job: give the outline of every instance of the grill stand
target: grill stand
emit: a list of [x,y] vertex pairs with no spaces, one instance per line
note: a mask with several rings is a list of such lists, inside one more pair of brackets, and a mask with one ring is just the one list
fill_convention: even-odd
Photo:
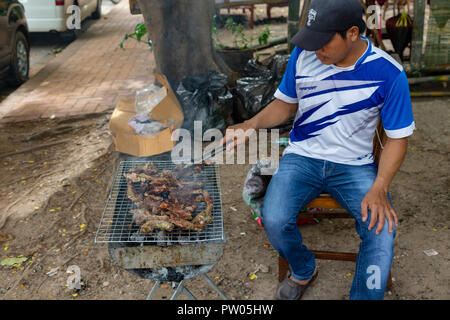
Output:
[[[130,243],[109,243],[108,246],[110,256],[115,263],[129,272],[145,279],[156,280],[146,299],[151,300],[157,290],[163,282],[172,284],[174,292],[169,300],[175,300],[181,292],[185,293],[190,300],[198,300],[185,286],[185,282],[189,279],[201,275],[208,285],[214,289],[223,300],[228,300],[227,296],[222,292],[206,274],[210,270],[214,267],[217,260],[222,254],[223,247],[223,243],[210,243],[209,246],[216,249],[208,253],[212,256],[207,259],[203,257],[204,261],[208,260],[213,261],[213,263],[198,265],[189,265],[177,264],[180,262],[189,262],[193,261],[187,254],[184,260],[178,254],[178,246],[170,246],[163,248],[152,245],[148,246],[130,247]],[[192,244],[190,245],[182,245],[185,249],[186,254],[190,252],[191,256],[196,256],[200,252],[206,255],[204,249],[206,244]],[[150,259],[145,263],[141,260],[135,258],[148,257],[152,255],[157,256],[160,250],[164,250],[163,252],[169,259],[161,265],[159,260]],[[174,256],[178,257],[178,263],[174,263]],[[151,261],[157,262],[153,265]],[[138,252],[134,251],[139,248]],[[171,259],[172,263],[168,263]]]
[[129,231],[130,223],[126,214],[131,207],[130,202],[126,197],[126,183],[122,175],[127,166],[134,166],[150,160],[160,169],[169,169],[174,165],[167,162],[170,158],[166,155],[159,157],[140,158],[125,156],[120,158],[128,159],[121,162],[115,176],[112,188],[96,236],[96,242],[108,243],[108,250],[113,261],[127,271],[146,279],[157,280],[146,299],[151,300],[162,282],[171,282],[174,293],[169,300],[175,300],[182,291],[192,300],[197,299],[185,286],[185,281],[200,274],[210,286],[224,299],[229,300],[206,274],[215,264],[218,258],[222,255],[225,238],[223,230],[222,207],[220,192],[220,181],[218,168],[212,167],[202,173],[206,188],[210,194],[215,204],[213,211],[214,221],[206,227],[206,238],[199,238],[191,233],[181,234],[177,237],[146,239],[138,239]]
[[[181,292],[183,292],[187,295],[190,300],[197,300],[197,299],[184,285],[186,280],[183,279],[182,281],[178,282],[172,282],[172,288],[174,288],[174,292],[170,299],[171,300],[175,300]],[[214,283],[206,274],[202,273],[201,274],[201,275],[206,281],[224,300],[229,300],[226,296]],[[146,300],[151,300],[157,289],[161,284],[163,282],[159,280],[157,280],[147,297]]]

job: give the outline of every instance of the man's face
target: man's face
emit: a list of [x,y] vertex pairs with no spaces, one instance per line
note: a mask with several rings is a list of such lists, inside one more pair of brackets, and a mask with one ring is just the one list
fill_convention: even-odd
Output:
[[356,41],[358,37],[358,32],[354,29],[358,27],[351,27],[347,32],[345,40],[340,34],[336,33],[330,41],[323,47],[315,52],[318,59],[324,64],[328,65],[332,64],[336,64],[342,61],[347,57],[351,50],[353,45]]

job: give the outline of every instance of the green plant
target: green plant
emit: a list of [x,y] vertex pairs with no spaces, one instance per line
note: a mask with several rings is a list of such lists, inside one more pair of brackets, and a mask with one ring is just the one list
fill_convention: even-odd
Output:
[[259,45],[268,44],[268,40],[270,36],[270,25],[269,23],[261,33],[258,38]]
[[237,24],[239,23],[234,22],[232,18],[228,18],[225,24],[225,28],[231,31],[234,38],[233,43],[236,48],[243,49],[247,49],[250,42],[249,38],[248,40],[243,30],[243,28],[242,24]]
[[141,38],[147,34],[147,30],[144,22],[141,23],[137,24],[135,28],[134,33],[126,34],[122,40],[119,45],[123,50],[123,45],[126,40],[130,38],[136,39],[137,41],[142,42],[147,42],[150,48],[150,51],[152,51],[152,42],[149,36],[147,41],[142,41]]
[[[254,41],[254,36],[251,34],[248,38],[244,32],[242,24],[235,23],[232,18],[228,18],[224,24],[225,29],[230,30],[233,36],[233,42],[234,48],[241,50],[247,49]],[[215,47],[221,49],[226,48],[226,46],[221,43],[219,36],[216,18],[214,17],[212,25],[212,34],[215,41]],[[267,44],[270,36],[270,25],[268,24],[263,31],[259,34],[258,39],[259,45]]]

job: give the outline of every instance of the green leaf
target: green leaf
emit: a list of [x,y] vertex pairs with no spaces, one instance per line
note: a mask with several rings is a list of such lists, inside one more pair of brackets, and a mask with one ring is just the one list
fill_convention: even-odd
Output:
[[0,264],[0,265],[5,266],[12,266],[16,264],[19,264],[29,259],[25,257],[21,257],[23,258],[7,258],[1,261]]

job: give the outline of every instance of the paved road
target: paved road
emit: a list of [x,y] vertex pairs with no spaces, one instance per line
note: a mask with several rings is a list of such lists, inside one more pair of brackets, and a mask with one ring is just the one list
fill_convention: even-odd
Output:
[[[52,33],[30,33],[30,78],[31,78],[54,58],[72,42],[64,41],[58,34]],[[0,79],[0,102],[7,98],[10,94],[17,89],[8,85],[4,80]],[[110,0],[102,0],[102,16],[105,17],[115,6]],[[88,19],[81,24],[81,32],[86,32],[96,20]]]

